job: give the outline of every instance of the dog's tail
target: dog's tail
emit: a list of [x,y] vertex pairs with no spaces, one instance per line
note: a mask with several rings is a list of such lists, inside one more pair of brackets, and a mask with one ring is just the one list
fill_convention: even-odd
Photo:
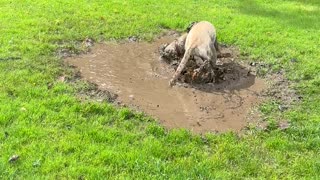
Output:
[[216,50],[218,53],[219,55],[221,52],[219,46],[219,44],[216,36],[214,43],[214,46]]
[[173,77],[170,82],[170,86],[174,85],[174,84],[179,77],[184,68],[185,68],[188,61],[189,60],[192,53],[194,49],[195,48],[191,48],[187,49],[177,69]]

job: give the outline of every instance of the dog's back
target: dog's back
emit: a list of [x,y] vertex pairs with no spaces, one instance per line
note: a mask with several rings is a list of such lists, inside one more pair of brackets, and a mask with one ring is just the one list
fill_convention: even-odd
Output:
[[206,21],[203,21],[196,23],[191,29],[187,37],[185,45],[185,49],[199,47],[197,48],[204,49],[201,47],[214,45],[213,43],[215,42],[216,36],[216,31],[213,25],[210,23]]

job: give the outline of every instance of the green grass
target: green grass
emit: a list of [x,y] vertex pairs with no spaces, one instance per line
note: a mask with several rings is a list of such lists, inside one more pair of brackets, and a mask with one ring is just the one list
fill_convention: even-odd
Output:
[[[234,179],[253,178],[320,179],[320,53],[319,49],[320,41],[320,0],[251,0],[235,1],[231,0],[209,1],[188,0],[162,1],[140,0],[125,1],[115,0],[111,1],[99,0],[94,1],[74,0],[67,1],[31,0],[18,1],[0,0],[0,179],[54,179],[79,178],[94,179],[103,178],[134,179],[189,179]],[[240,137],[234,133],[208,134],[202,137],[183,130],[167,131],[151,119],[140,114],[134,114],[127,109],[118,109],[109,104],[89,101],[82,102],[76,97],[77,88],[69,84],[56,81],[57,77],[65,71],[62,65],[62,60],[55,56],[56,49],[65,47],[78,51],[77,42],[89,37],[99,41],[111,39],[121,39],[133,35],[149,40],[165,28],[183,30],[190,22],[196,20],[208,20],[215,24],[221,42],[238,46],[242,54],[253,60],[267,62],[277,68],[285,69],[290,80],[296,83],[295,88],[303,97],[302,103],[284,113],[279,112],[273,103],[267,103],[261,108],[270,122],[285,118],[291,122],[291,127],[285,131],[270,126],[269,131],[250,130]],[[21,157],[15,163],[9,163],[8,159],[16,153]],[[6,60],[7,57],[21,57],[20,60]],[[297,59],[296,63],[290,62],[293,58]],[[50,82],[54,86],[48,89]]]

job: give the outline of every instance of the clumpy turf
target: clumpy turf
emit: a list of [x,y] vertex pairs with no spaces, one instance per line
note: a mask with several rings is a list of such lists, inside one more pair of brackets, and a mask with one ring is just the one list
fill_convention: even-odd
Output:
[[[232,0],[206,1],[177,0],[173,1],[107,1],[103,0],[91,1],[51,1],[47,0],[19,1],[0,0],[0,168],[0,179],[86,178],[90,179],[105,178],[188,179],[201,178],[205,179],[220,178],[236,179],[249,178],[286,178],[291,179],[304,178],[318,179],[320,170],[320,62],[319,39],[320,29],[320,2],[316,0],[246,0],[238,2]],[[167,131],[151,119],[134,113],[127,109],[118,109],[109,104],[90,101],[81,102],[76,96],[77,91],[74,86],[56,80],[63,72],[62,61],[55,56],[57,49],[66,48],[76,52],[81,50],[75,43],[89,37],[98,41],[107,40],[112,38],[119,39],[134,35],[150,40],[164,28],[183,30],[191,21],[209,20],[218,28],[219,41],[238,46],[243,56],[249,56],[251,60],[262,61],[272,64],[275,71],[282,68],[287,71],[287,77],[297,84],[293,87],[303,96],[303,102],[283,114],[277,108],[277,103],[266,103],[261,108],[270,124],[268,131],[248,130],[246,134],[240,137],[232,133],[226,133],[217,135],[211,134],[204,136],[193,135],[184,130]],[[289,129],[282,131],[272,125],[280,119],[288,119],[291,124]],[[14,153],[21,157],[15,162],[7,162]]]

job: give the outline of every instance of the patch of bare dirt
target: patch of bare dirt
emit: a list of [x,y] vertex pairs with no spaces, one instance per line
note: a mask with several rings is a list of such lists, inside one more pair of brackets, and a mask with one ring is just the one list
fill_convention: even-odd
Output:
[[106,92],[113,92],[110,94],[117,94],[117,100],[126,105],[132,108],[143,112],[156,118],[167,128],[186,128],[198,133],[211,132],[221,132],[229,130],[238,131],[245,127],[248,122],[248,116],[250,116],[250,110],[257,105],[263,100],[262,92],[267,88],[265,81],[256,77],[252,72],[252,67],[240,62],[238,50],[232,47],[222,47],[221,51],[229,56],[222,56],[218,59],[215,80],[204,84],[194,83],[183,79],[181,84],[172,88],[169,87],[168,83],[174,72],[174,67],[164,62],[159,60],[159,53],[158,49],[161,44],[172,42],[177,36],[176,32],[172,34],[162,37],[151,43],[136,41],[136,38],[129,39],[130,43],[115,43],[96,44],[89,53],[79,56],[65,59],[66,63],[70,65],[76,66],[80,73],[82,78],[97,85],[96,89]]
[[284,111],[290,108],[290,107],[303,99],[303,97],[301,96],[294,90],[293,85],[290,81],[285,78],[285,72],[282,70],[275,73],[268,73],[266,76],[266,80],[267,78],[270,82],[272,79],[271,86],[265,93],[266,96],[271,97],[272,97],[280,103],[279,107],[277,108],[281,111]]

